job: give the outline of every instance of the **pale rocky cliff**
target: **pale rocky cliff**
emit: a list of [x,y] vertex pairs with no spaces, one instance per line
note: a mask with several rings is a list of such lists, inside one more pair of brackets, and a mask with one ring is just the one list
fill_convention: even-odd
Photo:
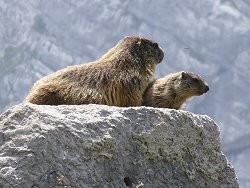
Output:
[[166,109],[160,109],[141,107],[122,108],[99,105],[64,106],[42,106],[27,104],[21,104],[10,109],[0,116],[0,187],[6,188],[11,187],[44,188],[53,187],[114,188],[138,187],[147,188],[202,187],[206,188],[229,187],[238,187],[238,182],[233,168],[220,149],[219,129],[215,122],[207,116],[195,115],[189,112]]

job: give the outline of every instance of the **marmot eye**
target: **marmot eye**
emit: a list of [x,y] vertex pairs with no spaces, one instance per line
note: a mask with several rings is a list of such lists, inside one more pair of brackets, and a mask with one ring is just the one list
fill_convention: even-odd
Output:
[[194,82],[197,83],[199,82],[199,79],[195,78],[194,77]]
[[158,48],[158,43],[153,43],[153,46],[156,48]]

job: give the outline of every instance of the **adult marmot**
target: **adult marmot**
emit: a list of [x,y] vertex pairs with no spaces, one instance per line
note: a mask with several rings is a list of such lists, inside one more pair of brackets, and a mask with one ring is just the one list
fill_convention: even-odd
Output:
[[150,79],[154,73],[156,64],[160,63],[162,61],[164,54],[162,50],[157,43],[145,38],[136,36],[128,36],[121,40],[116,46],[111,49],[98,60],[90,63],[72,66],[63,69],[44,77],[35,83],[28,95],[25,101],[31,103],[43,105],[82,104],[101,104],[124,107],[141,105],[143,93],[148,85]]
[[143,105],[148,106],[162,108],[167,108],[180,109],[187,99],[192,97],[201,95],[207,92],[209,89],[208,85],[201,76],[198,75],[191,72],[186,72],[182,71],[182,72],[173,73],[166,76],[162,78],[152,81],[148,86],[144,94],[143,99]]

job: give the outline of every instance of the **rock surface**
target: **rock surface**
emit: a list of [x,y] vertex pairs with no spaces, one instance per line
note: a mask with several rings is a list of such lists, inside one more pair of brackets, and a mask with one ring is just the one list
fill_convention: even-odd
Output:
[[21,104],[10,109],[0,116],[0,187],[6,188],[11,187],[35,187],[39,188],[58,187],[70,188],[75,187],[115,188],[138,187],[148,188],[171,187],[238,187],[238,182],[233,168],[220,150],[219,128],[208,116],[196,115],[189,112],[166,109],[160,109],[141,107],[122,108],[97,105],[67,106],[41,106],[29,104]]

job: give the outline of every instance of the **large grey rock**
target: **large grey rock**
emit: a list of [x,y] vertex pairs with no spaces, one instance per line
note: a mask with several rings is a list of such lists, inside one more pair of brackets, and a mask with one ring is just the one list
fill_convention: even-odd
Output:
[[189,112],[166,109],[160,109],[141,107],[122,108],[97,105],[67,106],[42,106],[27,104],[21,104],[10,109],[0,116],[0,187],[37,187],[41,188],[56,187],[109,188],[142,187],[146,188],[175,187],[204,187],[208,188],[223,187],[238,187],[238,182],[233,168],[220,150],[219,128],[208,116],[195,115]]

